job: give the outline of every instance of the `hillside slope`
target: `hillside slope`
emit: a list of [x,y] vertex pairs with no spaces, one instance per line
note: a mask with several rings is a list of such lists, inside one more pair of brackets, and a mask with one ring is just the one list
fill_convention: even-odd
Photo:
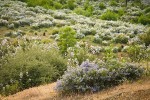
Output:
[[119,86],[114,87],[109,89],[104,90],[100,92],[92,94],[86,94],[82,95],[76,94],[68,96],[66,96],[58,95],[58,93],[52,89],[55,87],[56,83],[54,83],[37,87],[31,88],[18,93],[7,97],[2,99],[3,100],[38,100],[36,99],[41,100],[150,100],[150,78],[148,78],[143,80],[143,79],[136,82],[130,83],[125,83]]

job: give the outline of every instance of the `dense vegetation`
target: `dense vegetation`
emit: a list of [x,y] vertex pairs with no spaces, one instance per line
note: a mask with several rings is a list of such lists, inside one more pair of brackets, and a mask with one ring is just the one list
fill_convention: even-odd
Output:
[[[37,0],[19,0],[22,1],[27,2],[28,6],[32,6],[34,7],[38,5],[43,7],[47,9],[69,9],[78,14],[83,15],[89,17],[97,17],[98,19],[99,15],[101,19],[106,20],[115,20],[119,19],[124,21],[128,21],[134,23],[140,23],[145,25],[150,24],[150,9],[148,5],[144,5],[142,2],[142,0],[132,0],[130,1],[126,0],[106,0],[108,1],[102,0],[85,0],[85,2],[84,2],[81,0]],[[126,1],[129,3],[127,4],[126,5]]]
[[35,86],[52,82],[58,80],[56,90],[64,92],[75,92],[98,91],[121,83],[128,80],[131,81],[139,78],[143,75],[150,75],[150,70],[149,66],[150,58],[150,30],[149,26],[150,22],[150,6],[144,4],[139,0],[129,1],[126,6],[125,0],[109,0],[105,1],[93,0],[18,0],[0,0],[0,32],[1,30],[0,39],[0,94],[7,95],[13,94],[19,91]]

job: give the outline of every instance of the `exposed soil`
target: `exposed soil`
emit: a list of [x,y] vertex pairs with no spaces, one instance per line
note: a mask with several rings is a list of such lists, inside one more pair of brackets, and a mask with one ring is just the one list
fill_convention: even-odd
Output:
[[121,85],[107,89],[97,93],[79,94],[75,94],[61,95],[57,93],[54,89],[56,83],[54,83],[37,87],[31,88],[18,93],[13,95],[7,96],[9,97],[2,98],[2,100],[150,100],[150,78],[142,79],[132,83],[127,82]]

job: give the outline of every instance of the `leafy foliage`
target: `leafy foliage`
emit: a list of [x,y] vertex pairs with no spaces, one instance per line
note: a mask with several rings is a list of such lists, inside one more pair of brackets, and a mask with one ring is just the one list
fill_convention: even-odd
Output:
[[33,45],[28,48],[27,47],[23,50],[24,49],[18,49],[15,54],[12,54],[12,53],[7,56],[5,56],[0,60],[4,63],[2,63],[2,67],[0,69],[0,93],[7,95],[12,94],[18,91],[31,87],[39,85],[45,83],[47,83],[55,81],[61,76],[66,68],[66,60],[62,57],[59,54],[57,49],[46,50],[46,49],[39,47],[37,47],[39,46],[34,44],[34,47]]
[[150,24],[150,15],[146,16],[145,15],[141,15],[138,19],[138,22],[144,25]]
[[149,46],[150,44],[150,29],[145,33],[140,35],[139,37],[143,42],[143,44],[144,42],[146,46]]
[[62,54],[68,53],[67,52],[67,48],[69,47],[73,47],[76,43],[76,39],[75,35],[76,33],[72,28],[67,26],[68,27],[63,27],[60,31],[60,35],[59,44],[58,44],[60,48]]
[[103,20],[112,20],[116,21],[118,18],[118,14],[117,14],[113,12],[108,10],[108,11],[103,14],[102,14],[100,18]]
[[99,4],[99,8],[103,10],[104,9],[106,8],[105,4],[102,2],[100,3]]

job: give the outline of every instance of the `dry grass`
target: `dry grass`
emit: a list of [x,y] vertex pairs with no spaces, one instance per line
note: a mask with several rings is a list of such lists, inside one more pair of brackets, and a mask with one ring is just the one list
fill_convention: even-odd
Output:
[[95,93],[77,94],[69,94],[65,95],[59,94],[53,89],[55,87],[56,83],[54,83],[37,87],[31,88],[18,93],[4,98],[1,100],[150,100],[150,76],[149,78],[145,78],[132,83],[127,82],[119,86],[114,87],[104,90],[100,92]]
[[52,97],[57,94],[56,93],[54,90],[54,86],[55,88],[56,83],[53,83],[51,84],[41,86],[28,89],[21,92],[19,92],[16,94],[9,96],[5,98],[2,99],[4,100],[43,100],[49,96]]

